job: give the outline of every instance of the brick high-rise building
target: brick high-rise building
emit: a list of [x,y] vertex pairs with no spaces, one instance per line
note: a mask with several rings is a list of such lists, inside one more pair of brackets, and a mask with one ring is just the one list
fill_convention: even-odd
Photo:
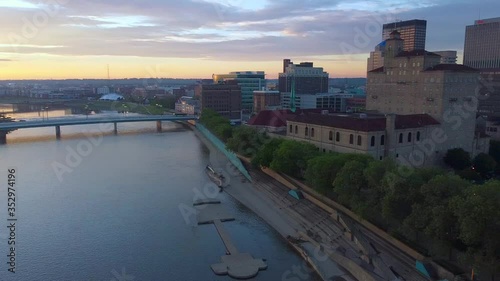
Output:
[[219,83],[221,84],[202,85],[201,94],[201,110],[207,109],[211,109],[215,111],[234,122],[241,122],[241,87],[234,83]]

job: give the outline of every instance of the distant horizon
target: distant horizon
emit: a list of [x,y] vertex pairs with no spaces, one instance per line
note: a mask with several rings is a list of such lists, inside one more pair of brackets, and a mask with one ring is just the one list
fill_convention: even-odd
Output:
[[[60,79],[56,78],[52,79],[32,79],[28,78],[24,79],[0,79],[0,82],[21,81],[62,81],[79,80],[83,81],[88,80],[108,81],[119,80],[139,80],[144,79],[173,80],[212,80],[212,78],[178,78],[166,77],[162,78],[150,77],[149,78],[143,77],[129,77],[127,78],[109,78],[111,79],[103,78],[68,78]],[[366,77],[329,77],[329,79],[366,79]],[[266,78],[266,80],[278,80],[278,78]]]

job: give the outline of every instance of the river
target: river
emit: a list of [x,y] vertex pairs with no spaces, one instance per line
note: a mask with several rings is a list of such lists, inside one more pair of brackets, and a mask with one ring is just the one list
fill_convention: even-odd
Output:
[[[94,125],[62,127],[62,140],[56,141],[54,128],[27,129],[14,131],[7,136],[8,144],[0,147],[0,227],[0,280],[54,281],[61,280],[117,280],[232,280],[226,276],[215,276],[209,265],[220,262],[220,257],[225,254],[225,248],[213,225],[195,226],[193,216],[183,215],[182,209],[192,204],[199,194],[210,192],[206,187],[209,181],[203,169],[208,162],[208,151],[192,132],[175,123],[163,122],[164,133],[156,133],[156,123],[119,123],[118,136],[113,135],[113,128]],[[237,220],[223,223],[240,252],[250,252],[254,257],[267,259],[268,269],[260,272],[254,280],[283,280],[283,274],[299,266],[303,268],[303,261],[272,228],[257,216],[225,193],[219,193],[219,198]],[[15,185],[16,209],[15,236],[16,274],[8,272],[9,239],[7,207],[7,180],[9,168],[15,168],[16,181]],[[48,111],[49,118],[71,117],[71,110]],[[37,112],[12,115],[18,119],[42,118]],[[305,274],[300,280],[318,280],[311,274]]]

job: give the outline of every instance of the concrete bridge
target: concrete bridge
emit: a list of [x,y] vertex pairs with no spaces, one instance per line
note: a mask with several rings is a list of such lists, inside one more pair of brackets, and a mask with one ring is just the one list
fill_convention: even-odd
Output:
[[144,122],[148,122],[152,121],[157,123],[157,131],[161,132],[162,128],[161,121],[180,121],[197,120],[198,116],[186,116],[164,115],[150,115],[148,116],[144,116],[124,117],[120,116],[112,117],[86,118],[66,118],[38,121],[14,122],[8,122],[0,123],[0,144],[6,144],[6,137],[8,132],[13,130],[34,128],[47,127],[55,127],[56,138],[61,139],[61,126],[69,126],[93,124],[114,123],[114,133],[117,134],[117,123]]

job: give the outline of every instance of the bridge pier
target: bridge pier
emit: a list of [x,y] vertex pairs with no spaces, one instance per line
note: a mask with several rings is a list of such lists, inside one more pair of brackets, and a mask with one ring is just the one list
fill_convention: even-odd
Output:
[[117,135],[118,133],[117,127],[117,123],[115,121],[114,124],[114,135]]
[[59,140],[61,139],[61,131],[60,126],[57,126],[55,127],[56,131],[56,139]]
[[162,121],[157,121],[156,125],[157,129],[157,132],[160,133],[162,132]]
[[5,131],[0,131],[0,145],[8,144],[7,143],[7,132]]

